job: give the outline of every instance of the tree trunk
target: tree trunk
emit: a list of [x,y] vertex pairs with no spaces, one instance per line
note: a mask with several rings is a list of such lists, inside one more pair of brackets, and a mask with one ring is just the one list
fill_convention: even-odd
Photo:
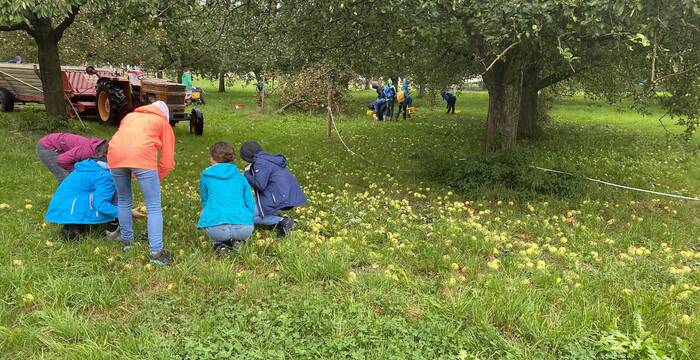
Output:
[[539,118],[538,99],[539,95],[535,83],[529,81],[528,75],[523,81],[522,95],[520,99],[520,119],[518,122],[518,139],[534,139],[541,135],[541,130],[539,124]]
[[484,154],[512,148],[516,144],[518,132],[518,126],[520,115],[522,87],[523,83],[522,68],[520,63],[515,59],[510,62],[499,61],[485,74],[484,78],[489,96],[489,102],[486,131],[483,146]]
[[45,107],[48,114],[54,116],[66,116],[66,106],[58,47],[58,40],[48,24],[46,29],[40,28],[36,29],[35,41],[38,49],[38,60]]
[[219,74],[219,85],[218,92],[220,93],[224,93],[225,91],[225,71],[223,70],[221,70]]
[[418,96],[422,98],[424,96],[425,86],[423,84],[419,84],[418,87]]
[[370,78],[368,77],[366,78],[365,79],[364,86],[364,90],[369,90],[370,88]]

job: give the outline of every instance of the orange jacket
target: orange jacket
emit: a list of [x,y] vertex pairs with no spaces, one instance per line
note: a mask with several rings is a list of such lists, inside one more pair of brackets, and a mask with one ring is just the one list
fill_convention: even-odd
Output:
[[[163,180],[175,166],[174,152],[175,138],[173,130],[162,111],[153,105],[147,105],[138,108],[133,112],[125,116],[122,120],[118,130],[110,140],[107,157],[109,168],[134,168],[158,170],[160,179]],[[158,150],[160,150],[160,162],[158,162]]]

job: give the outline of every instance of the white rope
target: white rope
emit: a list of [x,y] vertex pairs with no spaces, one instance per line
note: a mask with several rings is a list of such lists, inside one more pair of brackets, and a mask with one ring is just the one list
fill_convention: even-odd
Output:
[[[602,180],[591,178],[584,175],[579,175],[584,179],[606,185],[623,189],[636,191],[675,198],[686,200],[696,201],[700,201],[700,198],[686,196],[674,194],[660,192],[644,189],[613,183]],[[575,174],[559,170],[551,169],[530,165],[530,167],[543,171],[567,175],[570,176],[580,176]]]
[[[331,115],[330,118],[332,124],[335,130],[335,131],[344,147],[346,148],[348,152],[355,156],[359,156],[349,148],[340,134],[338,129],[335,123],[333,116]],[[327,107],[329,114],[332,114],[330,106]]]

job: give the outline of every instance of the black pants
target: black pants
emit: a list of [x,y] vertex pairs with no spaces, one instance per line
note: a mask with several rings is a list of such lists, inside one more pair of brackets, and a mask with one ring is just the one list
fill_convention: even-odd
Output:
[[456,97],[452,97],[447,100],[447,113],[450,113],[454,114],[455,110]]
[[396,115],[397,120],[401,115],[402,111],[403,113],[403,119],[405,120],[407,116],[408,112],[407,110],[408,106],[408,102],[406,101],[404,101],[399,103],[397,117]]
[[380,105],[376,114],[379,121],[383,121],[384,119],[384,113],[386,110],[386,103],[385,103],[381,105]]

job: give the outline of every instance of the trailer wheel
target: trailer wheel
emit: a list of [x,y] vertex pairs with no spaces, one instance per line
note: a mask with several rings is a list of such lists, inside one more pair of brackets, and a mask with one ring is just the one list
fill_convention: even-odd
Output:
[[0,88],[0,111],[4,112],[8,112],[13,111],[14,107],[14,99],[15,101],[13,94],[9,92],[9,90],[2,88]]
[[98,81],[96,92],[97,107],[99,119],[104,123],[111,125],[118,125],[122,118],[128,111],[128,101],[124,89],[117,84],[107,80]]
[[190,132],[196,136],[202,136],[204,127],[204,117],[202,111],[198,109],[193,109],[190,115]]

